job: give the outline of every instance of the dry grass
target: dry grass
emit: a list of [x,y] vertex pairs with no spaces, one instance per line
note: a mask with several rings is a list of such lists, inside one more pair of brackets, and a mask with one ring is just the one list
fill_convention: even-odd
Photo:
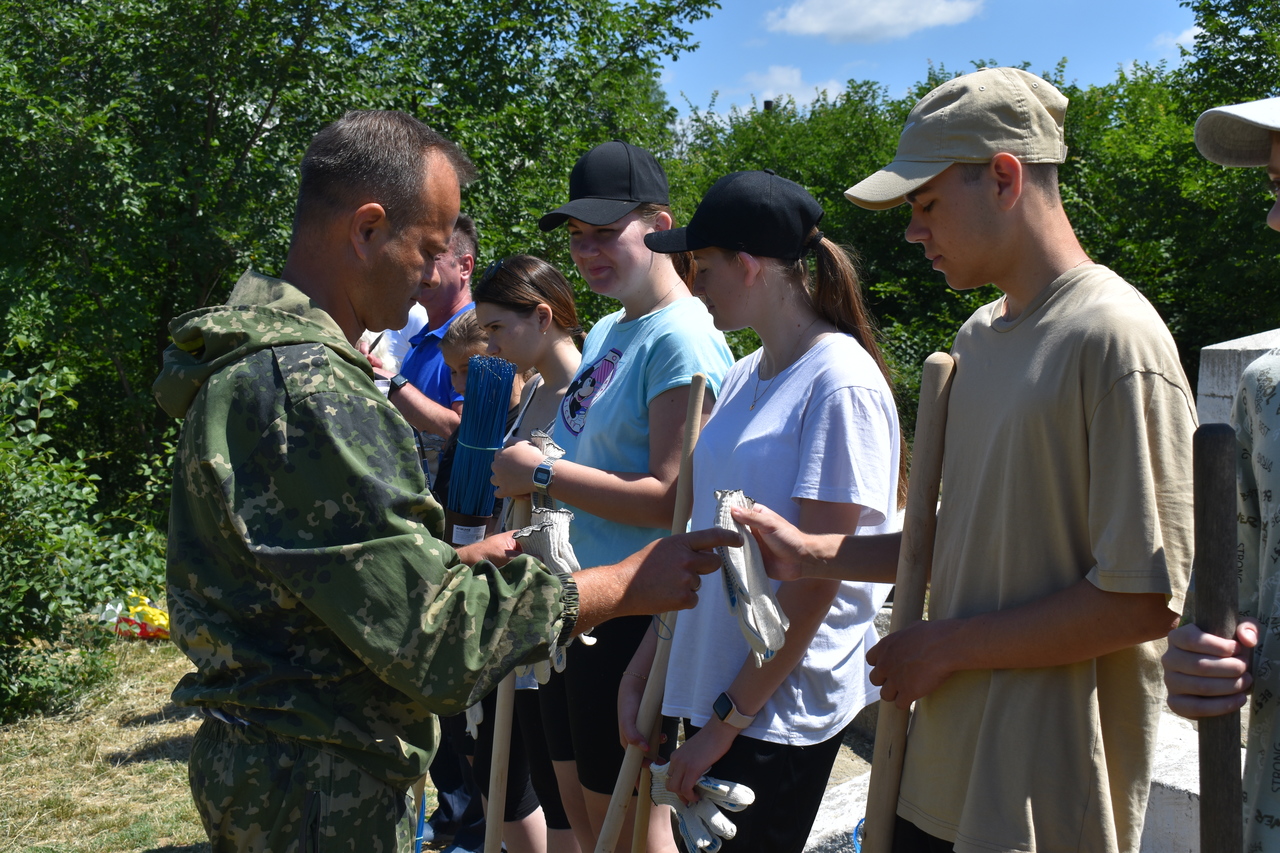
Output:
[[87,699],[76,711],[55,717],[35,718],[0,728],[0,851],[93,851],[99,853],[122,851],[165,851],[169,853],[204,853],[210,849],[190,799],[185,765],[198,720],[189,710],[175,707],[168,701],[173,685],[191,666],[172,644],[120,641],[118,676],[112,683]]
[[[121,640],[117,642],[117,677],[68,714],[26,720],[0,729],[0,853],[47,851],[54,853],[209,853],[210,848],[190,797],[186,767],[192,741],[201,719],[193,710],[175,706],[168,700],[176,682],[194,667],[171,643]],[[428,809],[434,808],[434,790],[427,786]]]

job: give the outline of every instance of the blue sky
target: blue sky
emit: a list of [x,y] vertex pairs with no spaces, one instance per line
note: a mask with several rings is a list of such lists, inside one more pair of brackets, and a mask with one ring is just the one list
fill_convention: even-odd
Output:
[[687,113],[687,102],[705,109],[717,90],[716,111],[789,93],[802,103],[811,100],[817,87],[839,92],[849,78],[874,80],[887,86],[895,98],[926,75],[929,60],[955,71],[971,70],[971,60],[993,59],[1004,65],[1030,61],[1033,73],[1049,70],[1066,56],[1066,78],[1085,85],[1114,81],[1118,69],[1134,62],[1179,61],[1178,42],[1190,47],[1194,36],[1192,13],[1171,0],[964,0],[721,0],[722,9],[692,27],[699,49],[664,67],[663,83],[672,104]]

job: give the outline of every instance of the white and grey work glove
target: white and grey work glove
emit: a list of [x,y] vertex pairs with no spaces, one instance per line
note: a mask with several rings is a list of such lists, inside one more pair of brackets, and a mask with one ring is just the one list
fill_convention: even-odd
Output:
[[722,561],[722,575],[730,611],[738,618],[740,628],[751,649],[754,662],[758,668],[783,647],[789,620],[778,604],[765,569],[761,551],[749,528],[733,519],[729,509],[736,507],[746,509],[753,507],[755,502],[740,490],[716,490],[716,527],[739,532],[745,544],[741,547],[725,546],[718,548]]
[[721,811],[740,812],[754,801],[754,793],[749,787],[703,775],[693,788],[701,799],[686,806],[678,795],[667,789],[669,764],[655,764],[650,767],[652,773],[651,796],[654,803],[670,806],[676,813],[680,832],[689,851],[704,851],[714,853],[722,846],[721,838],[732,839],[736,833],[736,827]]
[[[519,541],[522,552],[538,559],[553,571],[567,573],[577,572],[581,569],[569,539],[569,528],[574,516],[570,510],[535,507],[532,512],[533,524],[514,533],[513,537]],[[545,684],[549,679],[552,666],[558,672],[563,672],[566,663],[565,650],[569,641],[567,637],[564,643],[553,643],[550,659],[525,667],[517,668],[517,675],[525,675],[531,670],[539,684]]]

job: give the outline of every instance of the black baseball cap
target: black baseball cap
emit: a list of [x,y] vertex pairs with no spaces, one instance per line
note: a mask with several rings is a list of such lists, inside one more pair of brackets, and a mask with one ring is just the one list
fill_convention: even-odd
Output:
[[541,217],[539,227],[545,232],[551,231],[571,217],[592,225],[606,225],[619,220],[644,203],[669,204],[668,182],[664,170],[647,150],[619,141],[612,141],[597,146],[579,158],[570,175],[569,184],[570,201]]
[[825,213],[815,198],[800,185],[777,175],[772,170],[735,172],[719,179],[704,196],[687,227],[647,233],[645,237],[646,246],[655,252],[675,253],[713,247],[745,252],[756,256],[792,260],[804,257],[817,241],[809,237]]

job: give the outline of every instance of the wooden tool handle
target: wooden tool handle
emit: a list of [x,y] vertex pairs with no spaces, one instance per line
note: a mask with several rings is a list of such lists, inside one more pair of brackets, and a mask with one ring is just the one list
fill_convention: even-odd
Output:
[[[941,478],[948,400],[955,363],[950,354],[938,352],[928,357],[923,368],[910,475],[890,627],[890,632],[898,631],[921,619],[927,582],[932,563],[937,507]],[[881,701],[879,705],[866,817],[865,853],[891,853],[910,711],[898,708],[893,702]]]
[[[1202,630],[1228,639],[1235,636],[1238,611],[1238,578],[1234,560],[1237,541],[1236,518],[1236,442],[1234,430],[1227,424],[1206,424],[1198,428],[1193,439],[1195,539],[1194,578],[1195,624]],[[1205,853],[1241,853],[1243,844],[1240,733],[1240,712],[1198,721],[1200,790],[1200,850]]]
[[[507,782],[509,773],[511,735],[515,687],[515,675],[514,671],[504,677],[497,688],[495,718],[492,722],[493,738],[488,796],[488,811],[485,830],[484,853],[500,853],[502,846]],[[511,528],[517,530],[527,527],[531,520],[532,503],[528,497],[513,498]]]
[[[701,427],[701,418],[706,377],[700,373],[694,375],[690,388],[683,439],[672,528],[673,535],[685,532],[690,518],[692,505],[692,455]],[[631,744],[626,749],[623,761],[594,853],[612,853],[616,845],[645,755],[638,746]],[[670,654],[670,645],[676,622],[676,611],[669,611],[661,616],[655,655],[637,714],[637,728],[641,733],[651,732],[659,715]],[[636,821],[648,818],[637,813]]]

